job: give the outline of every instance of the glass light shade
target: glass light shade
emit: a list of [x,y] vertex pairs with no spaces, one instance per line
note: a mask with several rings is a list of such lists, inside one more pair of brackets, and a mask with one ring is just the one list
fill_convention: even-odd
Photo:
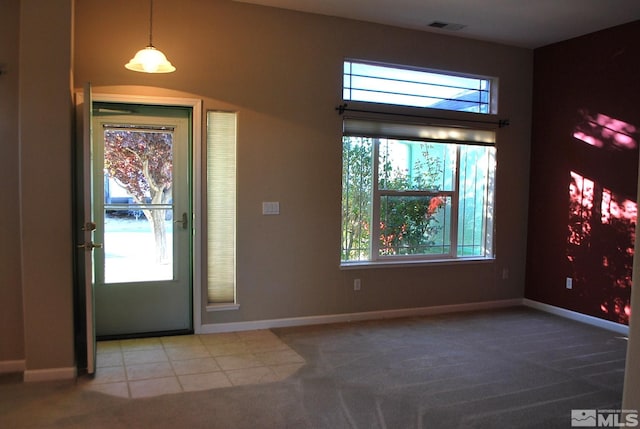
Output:
[[169,73],[175,71],[176,69],[167,59],[163,53],[152,46],[147,46],[146,48],[139,50],[131,60],[125,66],[127,69],[138,72],[155,73]]

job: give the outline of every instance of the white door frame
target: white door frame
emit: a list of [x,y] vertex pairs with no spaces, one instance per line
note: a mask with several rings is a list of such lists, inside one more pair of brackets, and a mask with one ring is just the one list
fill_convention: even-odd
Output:
[[200,333],[202,322],[202,250],[202,197],[202,155],[202,100],[193,98],[149,96],[101,93],[98,88],[93,88],[98,90],[92,94],[92,102],[121,103],[188,107],[193,109],[191,134],[192,138],[192,168],[191,177],[193,185],[192,194],[193,220],[192,218],[193,232],[192,253],[193,257],[192,276],[192,306],[193,328],[195,333]]

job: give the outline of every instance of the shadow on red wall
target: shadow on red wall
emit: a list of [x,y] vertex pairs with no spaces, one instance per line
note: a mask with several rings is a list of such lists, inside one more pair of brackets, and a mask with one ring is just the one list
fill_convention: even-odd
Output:
[[[598,314],[601,318],[621,323],[628,324],[631,311],[630,301],[637,209],[636,199],[623,195],[610,188],[599,177],[589,177],[577,171],[571,171],[569,187],[569,215],[566,256],[571,270],[567,275],[573,279],[573,288],[579,297],[577,310],[590,314]],[[591,115],[584,109],[581,113],[583,121],[576,126],[573,135],[577,142],[585,143],[599,151],[628,151],[630,156],[635,156],[638,145],[637,128],[633,125],[602,114]]]
[[[640,20],[540,48],[534,51],[531,160],[525,298],[606,320],[627,324],[630,311],[628,307],[631,287],[631,271],[635,233],[640,130],[640,80],[637,72],[640,68]],[[573,289],[567,289],[564,282],[567,277],[573,278]]]

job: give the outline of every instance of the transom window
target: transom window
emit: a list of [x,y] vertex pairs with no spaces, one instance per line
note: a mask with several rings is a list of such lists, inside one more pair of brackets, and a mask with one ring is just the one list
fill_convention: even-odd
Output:
[[478,78],[398,67],[364,62],[357,62],[348,60],[344,62],[343,87],[343,100],[348,101],[361,101],[419,107],[426,107],[439,109],[480,113],[491,113],[491,80],[487,78]]
[[[455,116],[444,125],[434,125],[415,116],[403,117],[405,109],[395,111],[392,105],[383,112],[367,112],[363,115],[346,113],[343,122],[342,215],[341,261],[343,265],[376,262],[424,261],[493,258],[493,235],[494,182],[496,163],[495,130],[480,126],[476,130],[467,122],[455,124]],[[367,70],[377,70],[378,76],[358,85],[360,89],[368,86],[361,94],[375,94],[386,99],[386,103],[406,105],[406,98],[394,99],[398,94],[397,83],[405,80],[407,70],[400,69],[398,78],[385,66],[384,78],[377,67],[365,64]],[[455,105],[455,93],[442,77],[439,82],[441,96],[435,104],[449,103],[450,110],[488,109],[488,89],[471,108],[468,99]],[[353,71],[365,73],[358,63],[347,61],[345,65],[345,98],[354,96]],[[483,87],[489,87],[489,79],[467,78]],[[464,78],[452,75],[452,81],[461,82]],[[413,90],[422,90],[424,86],[416,85]],[[428,73],[409,70],[414,74]],[[411,87],[405,86],[407,92],[412,92]],[[422,92],[417,98],[426,98]],[[350,72],[347,80],[347,65]]]

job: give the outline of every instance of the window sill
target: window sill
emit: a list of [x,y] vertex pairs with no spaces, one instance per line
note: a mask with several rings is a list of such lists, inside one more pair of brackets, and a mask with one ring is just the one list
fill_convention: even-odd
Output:
[[205,307],[207,312],[228,311],[232,311],[237,310],[241,307],[240,306],[239,304],[230,304],[232,303],[226,304],[209,304]]
[[380,261],[363,261],[343,263],[340,264],[340,270],[367,269],[384,268],[409,267],[443,265],[477,264],[492,263],[496,260],[493,257],[489,258],[479,257],[477,258],[442,259],[422,260],[414,260],[392,261],[388,260]]

